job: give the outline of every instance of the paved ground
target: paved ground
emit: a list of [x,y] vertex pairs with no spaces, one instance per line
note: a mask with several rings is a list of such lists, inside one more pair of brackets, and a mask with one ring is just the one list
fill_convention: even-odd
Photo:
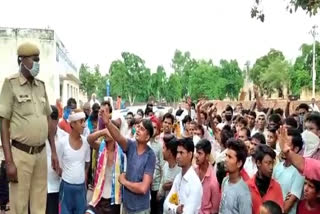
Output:
[[[91,200],[93,192],[90,190],[88,190],[87,195],[87,201],[89,202]],[[10,214],[10,211],[9,211],[4,214],[9,214]],[[3,214],[3,213],[0,212],[0,214]]]

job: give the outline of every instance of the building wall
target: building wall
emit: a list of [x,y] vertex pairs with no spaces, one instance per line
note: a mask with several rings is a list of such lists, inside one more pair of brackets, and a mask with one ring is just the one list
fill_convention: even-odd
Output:
[[62,82],[63,86],[62,97],[62,99],[64,107],[67,103],[67,100],[71,97],[75,98],[78,103],[79,103],[79,85],[75,82],[71,80],[63,80]]
[[[45,82],[47,92],[50,104],[55,104],[56,99],[60,98],[63,104],[66,105],[67,99],[73,96],[79,103],[79,73],[77,67],[73,64],[68,55],[67,51],[62,42],[58,37],[53,30],[47,29],[27,29],[5,28],[0,28],[0,86],[1,88],[5,78],[6,77],[18,72],[19,68],[17,61],[17,55],[16,51],[19,45],[24,42],[27,41],[34,43],[40,48],[40,74],[36,77]],[[69,84],[69,94],[67,88]]]
[[40,50],[40,72],[37,78],[45,82],[46,88],[50,103],[55,103],[55,99],[59,96],[59,92],[56,88],[56,85],[60,78],[55,74],[55,52],[54,31],[52,30],[23,29],[5,28],[0,28],[0,72],[1,76],[0,81],[0,85],[2,86],[4,78],[18,72],[19,68],[17,61],[17,55],[16,51],[19,45],[25,41],[29,41],[37,44]]

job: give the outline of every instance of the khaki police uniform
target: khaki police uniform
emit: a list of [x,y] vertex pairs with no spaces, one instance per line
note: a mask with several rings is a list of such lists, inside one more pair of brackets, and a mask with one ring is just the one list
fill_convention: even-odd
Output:
[[[47,116],[51,115],[51,111],[46,92],[44,82],[36,79],[31,83],[24,77],[22,73],[17,73],[5,79],[0,96],[0,117],[10,120],[10,138],[12,142],[12,154],[14,162],[17,168],[18,183],[10,183],[10,214],[28,214],[28,203],[30,199],[30,208],[31,214],[44,214],[46,207],[47,183],[47,165],[46,150],[43,146],[48,136],[48,125]],[[14,146],[14,142],[18,142],[24,149],[19,148]],[[31,149],[27,152],[25,147]],[[37,148],[42,148],[40,152]]]

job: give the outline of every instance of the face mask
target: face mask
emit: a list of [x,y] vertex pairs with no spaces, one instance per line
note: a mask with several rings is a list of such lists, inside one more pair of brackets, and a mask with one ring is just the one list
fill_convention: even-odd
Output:
[[193,138],[193,142],[195,146],[201,139],[198,135],[194,135]]
[[307,130],[305,130],[301,135],[304,142],[304,157],[310,157],[316,152],[319,147],[320,143],[320,141],[319,137],[312,132]]
[[132,135],[135,135],[136,131],[135,127],[133,127],[132,130]]
[[225,116],[226,121],[231,121],[232,117],[232,115],[228,115],[230,114],[226,115]]
[[39,62],[37,62],[33,61],[33,64],[31,69],[27,68],[23,63],[23,65],[25,68],[26,69],[30,72],[31,76],[36,77],[39,73],[40,66]]

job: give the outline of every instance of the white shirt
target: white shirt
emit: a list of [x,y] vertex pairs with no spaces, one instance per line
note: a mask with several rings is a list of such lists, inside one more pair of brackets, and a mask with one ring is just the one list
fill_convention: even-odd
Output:
[[227,149],[225,149],[221,152],[217,151],[216,154],[216,163],[222,162],[226,160],[226,153]]
[[251,178],[255,175],[257,171],[257,167],[256,164],[252,158],[252,156],[249,157],[248,156],[246,160],[243,168],[244,168],[250,178]]
[[112,174],[113,166],[110,166],[110,167],[107,165],[106,164],[105,177],[106,175],[105,179],[103,191],[102,193],[102,197],[105,199],[110,199],[111,197],[112,180]]
[[[52,169],[51,154],[51,149],[50,144],[48,140],[46,140],[46,144],[47,162],[47,173],[48,193],[55,193],[59,192],[60,182],[60,178],[56,172]],[[59,139],[60,139],[66,135],[66,134],[68,134],[58,127],[57,128],[57,132],[55,136],[55,144],[57,153],[58,153],[60,146]]]
[[85,162],[90,162],[90,147],[85,137],[81,136],[82,141],[82,145],[80,149],[76,150],[75,150],[70,146],[69,139],[69,134],[60,139],[59,141],[60,147],[58,153],[59,159],[61,163],[62,169],[62,179],[67,182],[71,184],[81,184],[85,182]]
[[126,120],[122,114],[121,115],[120,111],[114,111],[112,114],[112,120],[116,120],[120,119],[121,120],[120,133],[125,136],[127,134],[128,128],[128,124]]
[[312,110],[313,111],[319,112],[319,108],[318,108],[317,104],[312,105],[311,103],[309,106]]
[[172,194],[177,193],[179,200],[179,205],[184,204],[183,210],[183,214],[198,214],[201,206],[202,196],[202,185],[198,176],[192,166],[188,170],[182,178],[182,173],[179,173],[174,180],[173,185],[164,203],[164,213],[175,214],[178,206],[169,202],[169,200]]
[[159,190],[159,194],[162,196],[167,196],[169,192],[170,191],[164,191],[163,188],[162,188],[165,183],[169,182],[173,182],[175,178],[180,172],[181,175],[181,167],[177,166],[179,165],[177,164],[172,168],[170,168],[168,163],[166,160],[165,163],[163,167],[163,173],[160,184]]
[[92,106],[96,103],[98,103],[100,106],[100,102],[96,99],[95,98],[94,102],[92,98],[90,101],[90,105],[92,109]]

